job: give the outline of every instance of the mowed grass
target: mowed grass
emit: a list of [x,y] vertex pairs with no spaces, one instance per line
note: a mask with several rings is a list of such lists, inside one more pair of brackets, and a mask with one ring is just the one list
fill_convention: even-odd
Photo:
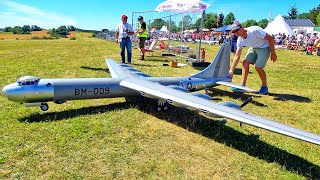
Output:
[[[43,38],[44,37],[52,37],[50,36],[52,35],[48,34],[48,30],[44,30],[40,31],[33,31],[29,34],[14,34],[11,32],[0,32],[0,39],[3,40],[9,40],[16,39],[23,40],[30,39],[33,37]],[[86,38],[92,37],[92,33],[80,32],[80,33],[73,31],[72,30],[68,36],[68,38],[76,37],[88,37]],[[66,38],[62,38],[63,40],[68,39]]]
[[[246,125],[240,127],[239,123],[226,119],[215,119],[199,115],[195,112],[179,108],[170,110],[165,113],[154,112],[154,104],[150,103],[140,104],[128,103],[123,98],[71,101],[61,105],[49,103],[50,108],[48,112],[43,112],[38,108],[27,108],[17,103],[11,102],[0,95],[0,179],[20,178],[25,179],[143,179],[295,179],[320,178],[320,147],[315,145],[264,130]],[[320,83],[320,58],[315,56],[307,56],[303,52],[282,50],[277,50],[279,60],[275,63],[268,62],[266,70],[268,75],[270,95],[238,94],[231,93],[230,88],[220,87],[210,90],[212,96],[240,103],[250,97],[254,97],[253,103],[246,106],[243,110],[305,130],[320,134],[320,97],[319,93]],[[111,77],[104,58],[120,60],[118,45],[112,42],[77,35],[77,40],[72,41],[58,40],[45,41],[41,40],[24,41],[2,40],[0,46],[0,87],[13,82],[21,76],[32,75],[42,78],[58,78]],[[173,68],[162,66],[174,57],[162,58],[159,52],[149,53],[144,62],[138,60],[138,51],[133,49],[133,67],[154,76],[185,76],[199,71],[189,66],[181,68]],[[253,67],[249,75],[248,86],[259,90],[260,81]],[[205,45],[207,62],[217,54],[218,46]],[[234,79],[234,83],[240,83],[240,65]],[[190,46],[196,51],[198,45],[186,44]],[[177,58],[179,62],[185,60]]]

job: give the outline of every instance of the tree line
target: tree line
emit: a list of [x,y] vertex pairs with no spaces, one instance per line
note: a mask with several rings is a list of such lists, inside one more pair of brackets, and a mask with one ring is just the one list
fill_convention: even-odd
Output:
[[[31,34],[32,31],[41,31],[44,29],[36,25],[23,25],[21,28],[21,26],[7,27],[4,28],[4,32],[11,32],[14,34]],[[66,26],[64,25],[57,28],[50,29],[48,32],[49,35],[50,33],[50,36],[59,38],[60,37],[67,37],[70,33],[68,32],[72,31],[76,31],[77,29],[77,28],[71,25],[72,26]]]
[[36,25],[25,25],[21,27],[19,26],[14,26],[13,28],[9,26],[10,27],[5,27],[4,30],[4,32],[12,32],[14,34],[29,34],[33,31],[40,31],[44,30],[40,27]]

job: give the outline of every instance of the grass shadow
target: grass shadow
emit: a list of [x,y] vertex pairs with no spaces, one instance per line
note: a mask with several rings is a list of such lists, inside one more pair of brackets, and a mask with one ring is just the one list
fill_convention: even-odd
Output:
[[138,106],[142,112],[148,113],[158,118],[177,125],[192,132],[196,133],[220,143],[246,153],[251,156],[261,159],[269,163],[276,163],[287,169],[287,170],[305,177],[313,179],[320,177],[320,166],[312,163],[296,155],[295,155],[259,140],[259,136],[252,134],[247,135],[232,128],[225,125],[225,121],[213,120],[200,115],[192,111],[180,108],[174,108],[167,113],[158,113],[153,109],[149,107],[142,106]]
[[109,70],[110,69],[104,68],[96,68],[84,66],[81,66],[81,68],[89,70],[100,71],[102,71],[110,73]]
[[157,65],[141,64],[131,63],[130,65],[138,66],[149,67],[157,67]]
[[228,97],[235,99],[240,99],[241,101],[245,101],[250,98],[254,98],[253,99],[251,103],[252,104],[256,106],[263,107],[267,107],[267,105],[259,102],[254,99],[259,98],[261,98],[261,96],[257,94],[258,95],[253,94],[249,94],[237,92],[233,92],[225,91],[220,89],[214,88],[210,88],[207,90],[212,91],[208,94],[211,96],[215,96]]
[[74,109],[57,112],[53,112],[41,114],[39,113],[32,114],[29,116],[18,119],[21,122],[26,122],[30,123],[37,122],[45,122],[58,121],[66,119],[72,118],[83,115],[92,115],[107,112],[112,110],[116,110],[127,109],[132,105],[126,102],[120,102],[122,103],[117,103],[105,105],[98,106],[84,107],[78,109]]
[[[234,71],[234,75],[242,75],[242,69],[236,68]],[[249,71],[249,74],[251,74],[253,73]]]
[[267,94],[270,96],[273,96],[275,100],[284,101],[291,100],[289,101],[301,102],[305,102],[309,103],[313,101],[310,98],[297,95],[291,94],[287,94],[271,93]]

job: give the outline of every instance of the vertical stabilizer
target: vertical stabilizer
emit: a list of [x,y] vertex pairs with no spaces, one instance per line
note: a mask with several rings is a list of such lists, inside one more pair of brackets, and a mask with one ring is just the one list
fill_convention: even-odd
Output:
[[200,72],[190,77],[199,78],[220,78],[227,77],[229,76],[230,60],[230,56],[231,48],[229,44],[230,43],[226,43],[222,44],[214,60],[213,61],[207,68]]

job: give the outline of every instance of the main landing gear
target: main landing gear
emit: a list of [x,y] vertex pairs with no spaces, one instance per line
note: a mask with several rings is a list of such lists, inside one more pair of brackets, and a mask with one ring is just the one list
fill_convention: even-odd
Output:
[[41,103],[40,108],[42,111],[47,111],[49,108],[48,104],[46,103]]

